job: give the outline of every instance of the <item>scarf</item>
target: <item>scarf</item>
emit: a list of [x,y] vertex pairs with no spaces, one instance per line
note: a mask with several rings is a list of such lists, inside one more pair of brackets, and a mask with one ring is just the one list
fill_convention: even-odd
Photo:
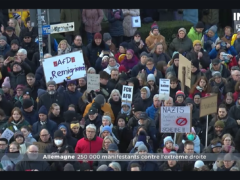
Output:
[[59,48],[58,47],[58,52],[59,56],[61,54],[66,54],[71,52],[71,50],[68,46],[65,50],[63,50]]
[[128,115],[129,116],[131,112],[131,106],[128,111],[123,111],[125,110],[121,109],[121,113],[124,114]]
[[152,74],[154,74],[155,68],[156,70],[155,65],[152,70],[149,70],[146,66],[146,71],[147,75]]
[[225,37],[227,40],[231,40],[232,36],[232,34],[229,36],[225,35]]
[[12,124],[17,126],[18,125],[23,121],[21,120],[17,121],[19,122],[13,121],[11,122]]
[[[193,140],[194,146],[194,152],[199,153],[200,153],[200,143],[201,145],[200,140],[198,136],[199,135],[195,135],[195,139]],[[183,145],[184,144],[186,140],[182,140]]]
[[46,121],[40,121],[41,125],[45,125],[46,123]]
[[172,150],[171,149],[167,149],[165,146],[163,149],[163,153],[166,154],[170,153]]
[[202,90],[204,89],[199,86],[197,86],[196,89],[201,92],[204,91]]

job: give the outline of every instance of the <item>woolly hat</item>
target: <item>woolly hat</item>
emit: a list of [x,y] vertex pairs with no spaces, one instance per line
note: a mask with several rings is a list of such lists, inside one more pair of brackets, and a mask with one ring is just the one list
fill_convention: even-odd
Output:
[[143,151],[147,151],[148,153],[148,151],[147,147],[143,144],[141,144],[138,148],[138,152]]
[[22,132],[20,131],[18,131],[14,133],[14,140],[16,140],[16,138],[20,136],[21,137],[24,139],[24,136]]
[[25,88],[25,86],[20,84],[16,86],[18,87],[15,88],[16,91],[19,89],[23,91]]
[[155,77],[154,74],[149,74],[147,77],[147,82],[152,81],[156,82],[155,81]]
[[102,132],[107,131],[111,134],[112,134],[112,130],[110,126],[105,126],[102,128]]
[[194,103],[193,99],[189,98],[188,96],[185,100],[185,103],[188,104],[194,104]]
[[145,132],[144,131],[140,131],[138,136],[138,140],[136,141],[140,141],[144,143],[147,143],[147,137]]
[[182,31],[186,34],[186,29],[185,28],[181,28],[178,30],[178,34],[181,30]]
[[54,81],[48,81],[46,85],[47,85],[47,87],[51,85],[56,86],[56,82]]
[[102,34],[100,33],[95,33],[94,37],[94,41],[96,39],[102,39]]
[[24,88],[23,95],[29,95],[29,97],[31,93],[31,89],[27,88],[25,90]]
[[146,89],[147,93],[147,97],[145,98],[149,98],[151,95],[150,89],[146,86],[144,86],[141,90],[142,92],[142,89]]
[[126,69],[122,64],[119,68],[119,73],[125,72],[126,74],[127,70]]
[[218,71],[214,71],[213,70],[212,75],[214,78],[218,77],[222,77],[220,72]]
[[159,29],[157,24],[155,20],[151,26],[151,31],[153,32],[154,29]]
[[10,81],[9,77],[5,77],[3,84],[2,82],[2,87],[9,88],[10,90],[11,87],[10,85]]
[[142,106],[138,104],[134,104],[133,110],[134,112],[141,111],[145,111],[143,107]]
[[176,92],[176,97],[175,95],[176,99],[178,96],[183,96],[184,99],[185,97],[185,95],[183,91],[179,90]]
[[19,46],[19,41],[16,39],[14,39],[11,41],[11,45],[15,44]]
[[104,164],[100,166],[99,166],[97,170],[95,171],[106,171],[108,167],[108,166]]
[[179,59],[179,52],[174,52],[172,57],[173,61],[175,59]]
[[119,119],[123,119],[125,121],[125,125],[127,121],[126,122],[127,116],[128,115],[120,113],[117,117],[117,121],[118,123]]
[[173,144],[174,142],[171,136],[168,136],[164,138],[164,145],[165,145],[167,141],[171,141]]
[[15,31],[15,28],[10,26],[8,26],[7,28],[6,26],[6,31]]
[[118,151],[119,150],[118,146],[114,143],[110,144],[109,143],[108,151]]
[[134,55],[134,51],[132,49],[128,49],[127,52],[132,53],[130,54]]
[[193,48],[196,44],[200,44],[202,47],[202,42],[199,40],[194,40],[193,43]]
[[67,131],[68,128],[63,124],[60,124],[58,127],[59,130],[63,129]]
[[23,109],[27,109],[31,107],[32,105],[33,107],[33,103],[31,99],[23,99],[23,101],[22,105]]
[[208,31],[211,31],[215,34],[216,33],[218,28],[216,27],[218,26],[214,25],[208,29],[210,30]]
[[215,122],[214,127],[219,127],[224,128],[225,127],[225,123],[223,121],[219,120]]
[[73,165],[69,163],[67,163],[64,167],[64,171],[75,171]]
[[74,80],[70,80],[68,82],[67,80],[67,85],[68,87],[71,83],[72,84],[76,85],[76,81]]
[[148,53],[144,51],[140,54],[140,57],[145,56],[149,57]]
[[43,114],[48,115],[48,112],[45,106],[43,106],[45,105],[41,106],[38,112],[38,114]]
[[198,69],[199,69],[199,60],[195,59],[194,58],[191,62],[191,66],[192,65]]
[[30,32],[26,32],[23,37],[28,37],[32,38],[32,34]]
[[[122,72],[121,73],[119,77],[119,81],[120,80],[126,81],[128,78],[126,73]],[[120,69],[121,65],[119,68]],[[120,70],[118,71],[120,72]],[[123,65],[123,67],[124,67],[124,66]]]
[[126,105],[130,108],[131,108],[131,104],[127,102],[122,102],[121,107],[124,105]]
[[54,134],[54,138],[62,138],[63,140],[64,136],[63,132],[59,129],[55,131]]
[[200,167],[204,166],[204,162],[200,160],[197,160],[194,165],[195,168],[202,168]]
[[0,36],[0,40],[5,40],[3,41],[7,42],[7,38],[4,36]]
[[128,43],[126,42],[122,42],[122,44],[121,42],[119,46],[121,46],[125,49],[128,49]]
[[196,25],[195,28],[204,28],[204,26],[203,22],[199,21]]
[[105,99],[103,95],[102,94],[98,94],[94,99],[94,102],[98,103],[100,105],[104,105],[105,101]]
[[139,31],[135,31],[134,35],[132,36],[137,36],[138,34],[141,38],[141,33]]
[[111,35],[108,33],[104,33],[103,36],[103,41],[105,42],[112,39]]

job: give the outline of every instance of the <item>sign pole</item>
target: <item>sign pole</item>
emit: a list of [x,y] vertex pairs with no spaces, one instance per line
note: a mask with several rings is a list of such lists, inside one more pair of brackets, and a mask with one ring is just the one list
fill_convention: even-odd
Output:
[[185,67],[182,67],[182,80],[181,85],[181,89],[184,93],[185,85],[185,73],[186,75]]
[[208,119],[209,115],[207,115],[206,128],[206,134],[205,147],[207,147],[207,143],[208,133]]
[[[48,34],[48,53],[51,54],[52,54],[51,51],[51,36],[52,35]],[[50,16],[49,9],[47,9],[47,21],[50,26]]]
[[41,9],[37,9],[37,13],[38,19],[37,17],[38,23],[38,36],[39,46],[40,60],[40,64],[41,66],[44,59],[43,56],[43,48],[42,33],[42,21],[41,16],[42,12],[41,14]]
[[174,146],[175,148],[176,140],[177,133],[174,133]]

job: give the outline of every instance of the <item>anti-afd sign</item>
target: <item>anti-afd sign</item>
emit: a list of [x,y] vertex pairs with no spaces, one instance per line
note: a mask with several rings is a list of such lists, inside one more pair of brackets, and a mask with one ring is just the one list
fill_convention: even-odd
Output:
[[73,80],[86,76],[86,71],[83,56],[82,51],[78,51],[70,53],[52,57],[50,58],[44,59],[43,63],[43,67],[46,81],[47,82],[51,80],[55,81],[58,84],[64,82],[64,80]]
[[123,85],[122,92],[122,102],[125,102],[132,103],[133,90],[133,86],[131,86]]
[[190,106],[176,106],[170,107],[162,106],[161,109],[161,121],[160,123],[161,133],[189,133],[190,131],[191,123],[191,119]]
[[213,114],[217,112],[217,95],[213,95],[211,96],[206,97],[202,98],[201,97],[200,108],[200,115],[198,116],[202,117],[208,115]]

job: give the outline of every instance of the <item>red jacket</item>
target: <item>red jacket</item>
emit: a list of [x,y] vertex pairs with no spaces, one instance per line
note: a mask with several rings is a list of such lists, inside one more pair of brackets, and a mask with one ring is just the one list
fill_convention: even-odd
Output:
[[[85,137],[83,138],[78,141],[76,146],[75,149],[75,153],[90,153],[94,154],[101,150],[102,149],[103,139],[97,136],[92,140],[90,141]],[[89,164],[92,168],[92,165],[93,161],[88,161]]]
[[208,93],[207,93],[204,91],[201,92],[196,89],[195,89],[194,93],[190,94],[189,93],[189,98],[193,99],[194,94],[199,93],[201,93],[201,97],[205,97]]
[[238,66],[238,65],[235,55],[229,63],[228,66],[228,67],[230,71],[233,66]]
[[238,95],[239,97],[240,92],[235,91],[233,94],[234,101],[235,103],[238,99]]

